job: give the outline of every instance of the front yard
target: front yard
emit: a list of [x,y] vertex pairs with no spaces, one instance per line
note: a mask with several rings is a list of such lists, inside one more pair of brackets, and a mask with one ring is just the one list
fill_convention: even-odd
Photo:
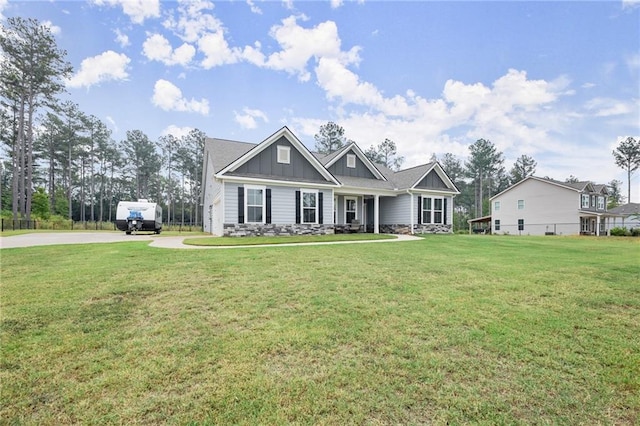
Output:
[[636,239],[609,238],[460,236],[440,235],[413,242],[215,250],[171,250],[148,247],[146,241],[1,250],[1,311],[0,418],[3,424],[137,423],[210,424],[514,424],[638,424],[640,417],[640,245]]

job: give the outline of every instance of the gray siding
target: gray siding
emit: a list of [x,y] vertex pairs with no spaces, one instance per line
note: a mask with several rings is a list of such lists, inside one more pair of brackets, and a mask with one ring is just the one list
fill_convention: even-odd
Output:
[[372,179],[376,179],[375,175],[368,169],[364,162],[363,162],[356,156],[356,168],[351,168],[347,167],[347,154],[351,154],[355,155],[352,149],[347,152],[348,153],[344,153],[332,166],[327,169],[335,176],[345,176],[365,178]]
[[[396,197],[381,197],[379,202],[380,206],[380,224],[405,224],[407,225],[411,223],[411,218],[410,214],[411,208],[411,199],[409,194],[402,194]],[[414,221],[415,223],[417,219],[417,206],[416,209],[416,218]],[[416,205],[417,201],[414,201],[414,205]]]
[[440,177],[435,170],[430,171],[416,187],[418,188],[447,189],[448,188],[444,181]]
[[[299,180],[307,182],[316,182],[325,183],[327,181],[305,157],[284,137],[268,146],[261,152],[234,171],[227,173],[228,175],[247,176],[262,176],[270,178],[278,178],[286,180]],[[277,145],[290,147],[290,164],[277,163]]]
[[[272,224],[294,224],[296,211],[295,200],[295,194],[298,189],[315,189],[307,186],[295,187],[290,187],[267,185],[266,188],[271,189],[271,220]],[[237,223],[238,217],[238,187],[243,184],[231,183],[226,183],[224,192],[225,198],[225,216],[224,223]],[[333,224],[333,191],[324,189],[317,192],[323,192],[323,224]]]

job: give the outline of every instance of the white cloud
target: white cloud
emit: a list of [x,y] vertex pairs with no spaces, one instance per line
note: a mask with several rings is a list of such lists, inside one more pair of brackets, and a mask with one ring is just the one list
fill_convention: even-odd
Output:
[[51,34],[56,35],[60,34],[61,32],[61,28],[58,26],[54,25],[51,21],[47,20],[41,22],[41,24],[46,27],[48,27],[51,32]]
[[284,8],[288,10],[292,10],[294,8],[293,1],[294,0],[282,0],[282,4]]
[[163,24],[165,28],[170,29],[187,43],[195,43],[204,34],[211,32],[218,32],[223,30],[223,25],[216,17],[211,14],[206,12],[215,8],[212,2],[204,0],[195,0],[193,1],[179,1],[177,16],[171,15],[165,20]]
[[359,47],[355,47],[346,53],[341,50],[341,42],[335,22],[331,21],[324,22],[311,29],[303,28],[297,24],[298,19],[307,20],[306,16],[291,16],[282,20],[280,25],[276,25],[271,28],[270,34],[283,49],[268,56],[264,66],[271,69],[285,71],[291,74],[297,74],[300,81],[308,81],[311,76],[307,68],[308,61],[314,58],[318,61],[322,58],[330,58],[338,60],[341,65],[359,64]]
[[343,4],[343,0],[331,0],[330,3],[332,9],[335,9],[341,7]]
[[258,14],[262,14],[262,10],[257,6],[256,6],[254,1],[252,0],[246,0],[246,1],[249,6],[252,13]]
[[[630,71],[634,72],[640,69],[640,53],[635,53],[626,56],[625,59],[626,64]],[[640,4],[640,0],[639,0],[639,4]]]
[[152,101],[154,105],[166,111],[195,112],[206,116],[209,112],[209,105],[208,100],[202,99],[199,101],[194,99],[188,100],[184,98],[180,89],[167,80],[160,79],[155,83]]
[[126,69],[131,59],[124,54],[119,54],[110,50],[96,56],[84,59],[81,64],[80,69],[77,73],[68,80],[67,85],[72,88],[87,87],[104,82],[111,81],[125,80],[129,77]]
[[119,132],[119,128],[113,117],[110,116],[106,116],[105,120],[106,120],[110,127],[113,131],[114,134],[118,134]]
[[199,51],[203,53],[206,57],[202,60],[201,64],[205,69],[209,69],[218,66],[226,64],[232,64],[238,62],[241,57],[241,51],[237,48],[230,48],[224,37],[224,33],[221,31],[206,34],[197,41]]
[[5,8],[6,8],[8,4],[8,0],[0,0],[0,21],[4,20],[4,17],[2,13]]
[[235,111],[234,112],[236,122],[246,129],[254,129],[257,127],[257,123],[256,119],[260,119],[266,123],[269,122],[268,118],[265,113],[261,111],[256,109],[252,109],[245,107],[243,110],[244,114],[241,114]]
[[605,117],[628,114],[633,111],[633,107],[628,102],[620,101],[616,99],[608,98],[602,98],[598,97],[590,100],[585,104],[585,108],[593,115],[597,117]]
[[595,87],[597,85],[591,82],[585,82],[581,87],[581,88],[586,89],[590,89]]
[[622,0],[622,6],[623,10],[630,10],[640,6],[640,0]]
[[120,46],[124,48],[130,45],[130,42],[128,36],[119,29],[115,29],[114,32],[116,34],[116,38],[115,40]]
[[121,6],[124,13],[130,17],[131,21],[137,24],[142,24],[146,18],[156,18],[160,16],[160,0],[93,0],[95,4],[101,6],[105,5],[114,6]]
[[187,136],[194,128],[190,127],[181,127],[174,125],[170,125],[164,129],[161,133],[162,136],[171,135],[179,139],[183,137],[183,136]]
[[143,53],[148,59],[158,61],[163,63],[166,65],[175,65],[177,64],[185,66],[189,64],[195,55],[195,48],[187,43],[182,44],[182,45],[174,50],[171,46],[168,40],[159,34],[153,34],[147,38],[143,44]]

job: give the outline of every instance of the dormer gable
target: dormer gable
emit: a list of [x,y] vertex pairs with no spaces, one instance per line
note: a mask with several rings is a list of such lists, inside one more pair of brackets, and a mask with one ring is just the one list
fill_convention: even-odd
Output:
[[434,161],[412,186],[412,189],[424,189],[447,190],[451,190],[459,192],[457,188],[440,165],[440,164]]
[[218,173],[219,177],[225,176],[229,177],[233,176],[275,180],[295,181],[325,183],[339,185],[334,176],[321,164],[292,132],[285,126],[238,158]]
[[387,179],[365,155],[354,141],[343,148],[328,161],[325,165],[327,170],[336,176],[345,176],[386,181]]

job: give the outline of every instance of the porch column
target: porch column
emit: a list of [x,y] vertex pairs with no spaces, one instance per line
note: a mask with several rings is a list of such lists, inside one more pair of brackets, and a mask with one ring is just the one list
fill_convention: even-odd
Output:
[[596,217],[596,236],[599,236],[600,234],[600,226],[601,218],[598,214]]
[[374,234],[378,234],[379,232],[379,195],[375,195],[374,200]]

